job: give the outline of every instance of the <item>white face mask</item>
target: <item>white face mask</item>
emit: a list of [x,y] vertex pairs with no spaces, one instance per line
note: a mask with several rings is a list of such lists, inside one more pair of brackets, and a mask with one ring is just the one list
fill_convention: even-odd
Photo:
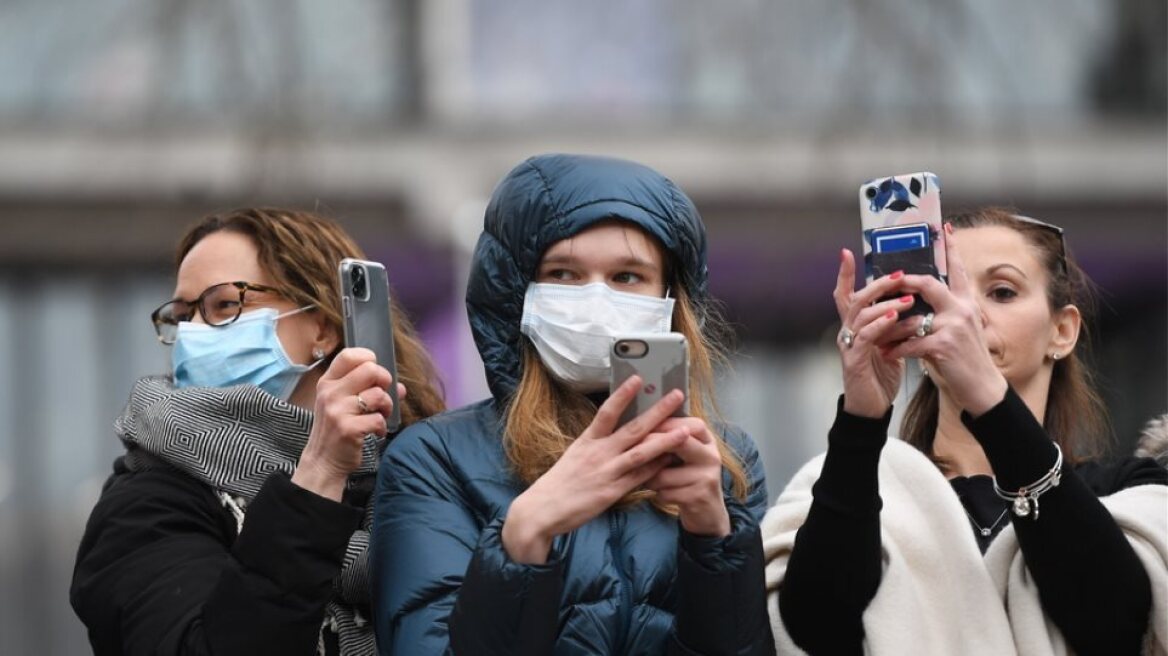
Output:
[[665,333],[671,329],[674,299],[653,297],[613,290],[606,283],[594,283],[582,286],[539,283],[531,283],[526,291],[520,331],[531,339],[543,363],[555,377],[577,391],[588,393],[607,389],[610,375],[610,348],[616,336],[632,333]]

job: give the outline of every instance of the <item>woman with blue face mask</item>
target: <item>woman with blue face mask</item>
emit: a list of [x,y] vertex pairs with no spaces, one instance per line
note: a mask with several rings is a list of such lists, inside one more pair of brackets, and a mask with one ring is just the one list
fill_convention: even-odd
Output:
[[[378,476],[372,557],[375,624],[381,654],[475,653],[490,654],[774,653],[766,614],[758,524],[767,499],[758,452],[748,435],[716,418],[711,371],[716,349],[708,333],[716,324],[707,290],[705,231],[695,207],[673,183],[645,166],[609,158],[552,154],[530,159],[513,170],[495,189],[474,258],[467,293],[468,314],[492,392],[491,399],[423,421],[404,431],[385,453]],[[609,395],[609,353],[614,335],[671,331],[685,335],[689,358],[689,417],[670,417],[685,399],[677,390],[622,427],[616,421],[641,386],[635,376]]]
[[387,386],[397,385],[403,426],[443,410],[431,362],[400,307],[392,310],[399,381],[365,349],[341,348],[342,323],[337,274],[340,259],[364,255],[338,225],[311,214],[273,209],[246,209],[208,217],[191,228],[178,245],[175,296],[156,309],[151,317],[160,342],[171,345],[173,375],[140,379],[115,427],[126,448],[92,513],[78,555],[71,592],[71,604],[87,627],[95,654],[373,654],[368,593],[369,496],[393,405]]

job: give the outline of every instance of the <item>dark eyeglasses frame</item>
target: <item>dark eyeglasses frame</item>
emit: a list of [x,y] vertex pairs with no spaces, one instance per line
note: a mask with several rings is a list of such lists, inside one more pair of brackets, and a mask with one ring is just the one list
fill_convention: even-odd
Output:
[[1054,232],[1058,236],[1060,248],[1059,257],[1059,261],[1063,274],[1068,273],[1067,253],[1064,229],[1059,226],[1052,224],[1023,215],[1015,214],[1011,217],[1018,221]]
[[[244,308],[243,302],[247,291],[254,291],[281,294],[280,290],[269,286],[251,283],[244,281],[232,281],[212,285],[207,288],[196,298],[190,301],[178,298],[172,299],[162,304],[151,313],[151,318],[158,340],[164,344],[170,345],[174,343],[174,338],[167,340],[163,334],[163,325],[175,325],[161,320],[160,315],[162,309],[176,302],[182,302],[195,309],[207,324],[216,327],[223,327],[234,323],[242,313]],[[203,305],[205,299],[212,291],[225,285],[235,286],[239,292],[239,304],[235,316],[226,321],[216,324],[209,321]]]

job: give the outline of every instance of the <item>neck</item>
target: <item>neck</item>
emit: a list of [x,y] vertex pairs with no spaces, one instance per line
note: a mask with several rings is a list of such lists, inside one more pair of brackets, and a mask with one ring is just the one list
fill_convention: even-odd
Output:
[[981,446],[960,420],[961,409],[943,394],[939,397],[939,408],[938,425],[933,444],[933,455],[944,465],[943,469],[948,478],[977,475],[992,475],[993,472]]
[[310,411],[314,410],[317,383],[321,377],[322,373],[321,367],[319,366],[304,373],[297,384],[287,402]]

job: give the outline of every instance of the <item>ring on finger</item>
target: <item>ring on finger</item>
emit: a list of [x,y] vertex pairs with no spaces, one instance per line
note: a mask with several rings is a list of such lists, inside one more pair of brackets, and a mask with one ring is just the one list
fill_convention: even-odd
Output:
[[924,337],[930,334],[933,330],[934,312],[929,312],[925,314],[921,323],[916,330],[916,337]]
[[359,414],[368,414],[372,411],[370,407],[361,396],[359,393],[355,395]]
[[839,342],[847,348],[852,348],[855,340],[855,334],[852,330],[845,326],[840,331],[837,338]]

